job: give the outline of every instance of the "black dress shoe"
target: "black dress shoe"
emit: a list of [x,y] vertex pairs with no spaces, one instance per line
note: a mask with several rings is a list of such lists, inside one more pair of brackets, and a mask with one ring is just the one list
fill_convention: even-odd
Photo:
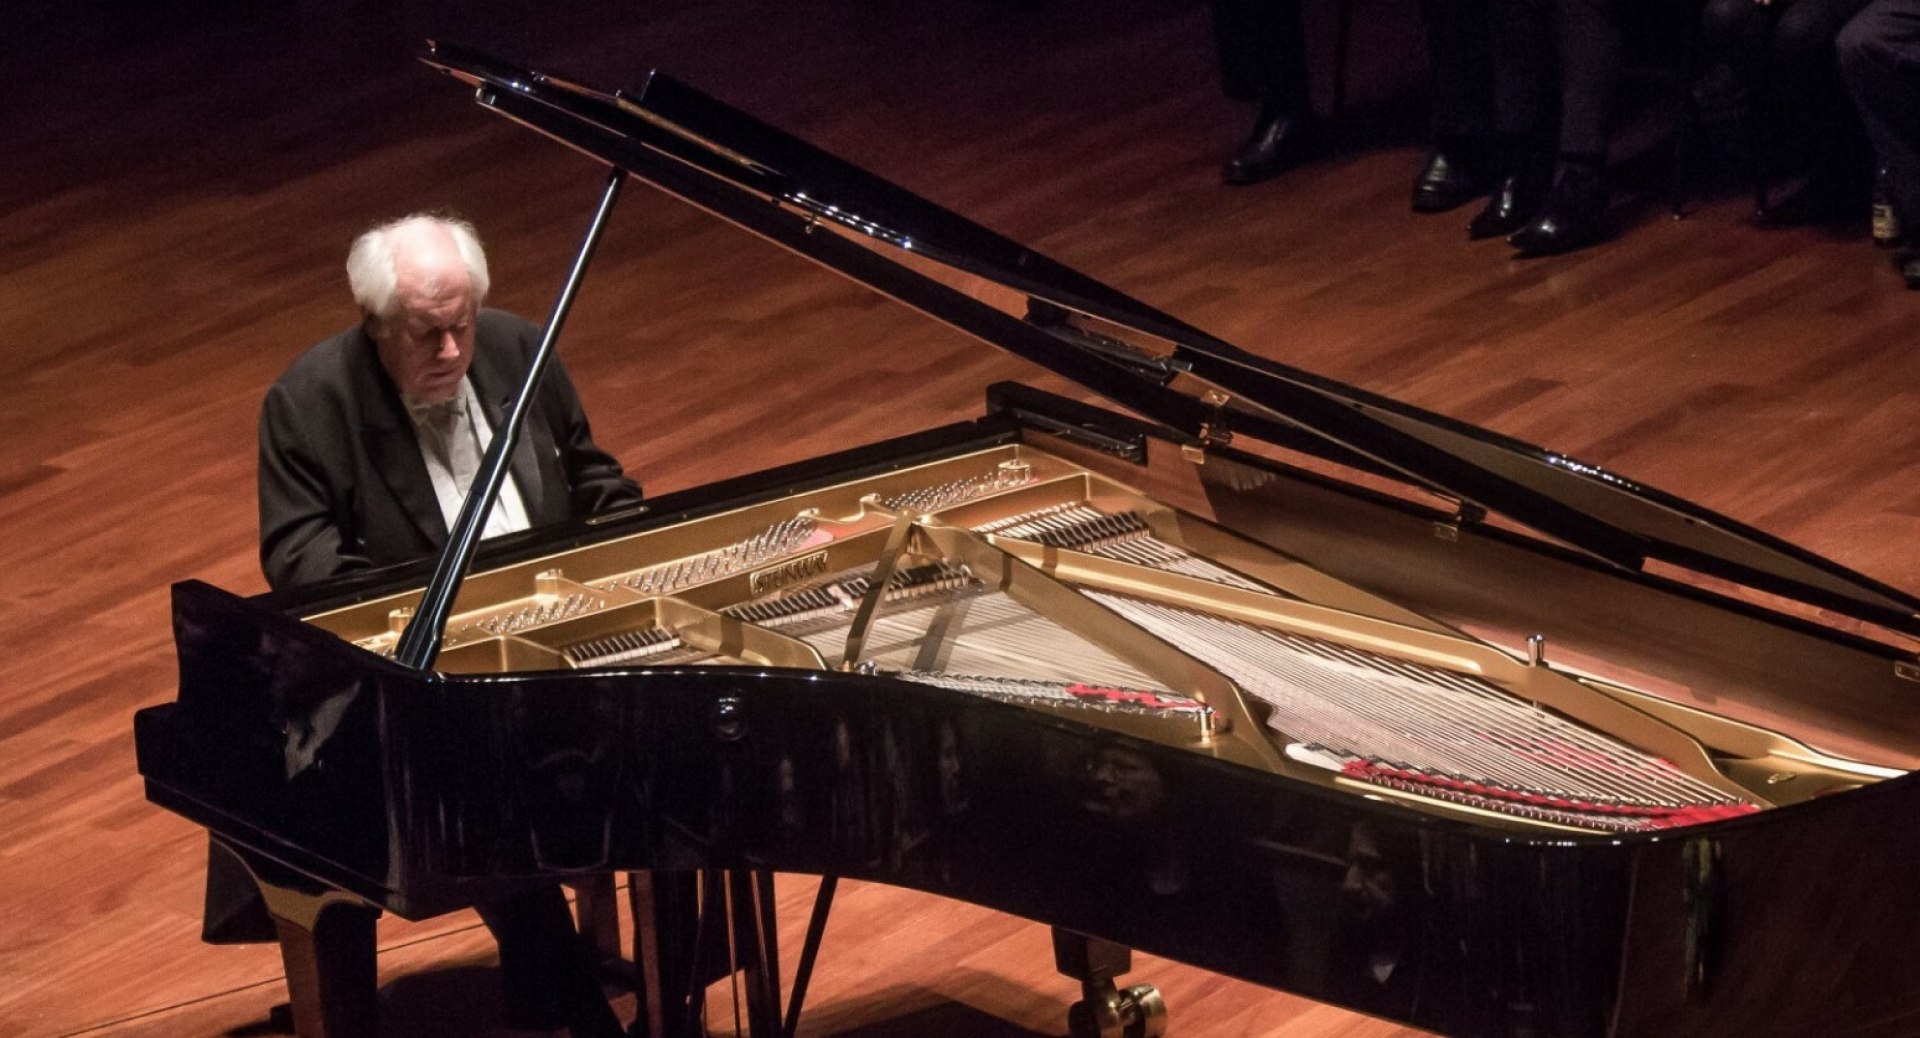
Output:
[[1419,213],[1437,213],[1451,210],[1467,203],[1480,196],[1484,190],[1482,179],[1473,169],[1474,163],[1462,156],[1457,156],[1442,149],[1434,149],[1414,182],[1412,193],[1412,209]]
[[1902,275],[1906,287],[1910,290],[1920,290],[1920,251],[1910,247],[1900,247],[1895,254],[1895,265]]
[[1479,240],[1510,235],[1531,221],[1543,207],[1548,190],[1546,177],[1538,175],[1510,175],[1503,177],[1483,208],[1468,225],[1470,239]]
[[1304,162],[1313,152],[1313,127],[1307,120],[1290,116],[1263,112],[1250,135],[1228,162],[1223,165],[1221,174],[1224,184],[1242,186],[1264,182]]
[[1598,242],[1605,236],[1608,199],[1603,179],[1598,172],[1574,167],[1562,172],[1540,211],[1533,219],[1510,235],[1507,240],[1522,256],[1543,256],[1567,253]]

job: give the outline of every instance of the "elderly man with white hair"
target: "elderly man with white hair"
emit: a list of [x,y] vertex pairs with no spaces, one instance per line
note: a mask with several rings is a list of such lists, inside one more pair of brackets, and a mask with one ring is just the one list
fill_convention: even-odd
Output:
[[[518,317],[482,308],[489,285],[486,258],[470,224],[443,216],[415,215],[377,227],[355,240],[347,264],[350,286],[363,317],[357,325],[307,350],[267,393],[260,422],[259,489],[261,561],[268,582],[276,588],[425,557],[443,546],[481,459],[537,347],[540,329]],[[593,444],[585,414],[562,365],[550,364],[509,464],[509,475],[484,534],[494,536],[635,504],[641,493],[615,460]]]
[[[307,350],[267,393],[260,422],[259,494],[262,567],[271,586],[279,588],[424,557],[444,545],[484,453],[537,349],[540,329],[510,314],[481,308],[489,285],[485,256],[470,224],[443,217],[419,214],[372,229],[353,243],[346,270],[363,319],[353,327]],[[593,975],[594,967],[557,885],[524,885],[486,898],[474,906],[497,938],[510,1017],[516,1026],[567,1031],[577,1038],[613,1038],[625,1034]],[[485,534],[494,536],[639,502],[640,490],[590,438],[588,423],[563,367],[551,363],[528,414]],[[209,882],[209,920],[238,909],[252,892],[215,871]]]

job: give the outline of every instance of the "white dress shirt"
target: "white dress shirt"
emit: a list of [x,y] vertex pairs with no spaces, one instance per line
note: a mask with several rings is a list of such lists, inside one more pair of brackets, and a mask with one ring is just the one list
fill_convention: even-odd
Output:
[[[445,403],[422,403],[410,400],[404,401],[415,428],[416,437],[446,526],[451,531],[493,436],[469,379],[463,378],[455,395]],[[483,539],[528,529],[531,524],[512,476],[509,472],[482,534]]]

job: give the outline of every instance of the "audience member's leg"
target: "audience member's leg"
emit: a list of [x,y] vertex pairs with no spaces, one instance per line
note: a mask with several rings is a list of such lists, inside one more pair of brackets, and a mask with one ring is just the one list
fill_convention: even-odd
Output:
[[1749,0],[1708,0],[1702,11],[1701,49],[1707,63],[1724,63],[1740,74],[1749,86],[1754,85],[1764,73],[1772,28],[1782,0],[1765,5]]
[[1487,204],[1469,225],[1470,238],[1505,237],[1532,220],[1544,203],[1553,173],[1554,75],[1554,20],[1551,6],[1539,0],[1498,0],[1489,11],[1488,24],[1492,69],[1495,158],[1499,179]]
[[1619,0],[1561,0],[1556,6],[1556,33],[1561,75],[1562,107],[1560,134],[1560,160],[1596,166],[1603,166],[1610,139],[1613,111],[1621,67],[1623,46]]
[[1810,217],[1866,213],[1872,163],[1842,83],[1835,54],[1836,38],[1843,27],[1867,5],[1868,0],[1792,0],[1783,7],[1772,35],[1773,95],[1777,137],[1783,157],[1808,174],[1810,184],[1804,216]]
[[1780,1],[1764,5],[1751,0],[1708,0],[1702,10],[1700,36],[1700,77],[1692,86],[1698,116],[1706,133],[1730,159],[1744,166],[1766,160],[1755,152],[1760,111],[1771,96],[1769,68],[1773,27],[1781,8]]
[[1481,196],[1489,180],[1492,127],[1492,78],[1488,20],[1490,0],[1423,0],[1422,7],[1427,27],[1432,86],[1431,93],[1432,150],[1413,187],[1412,206],[1416,212],[1435,213],[1450,210]]
[[1607,204],[1604,173],[1615,95],[1621,67],[1622,37],[1618,0],[1560,0],[1556,6],[1558,49],[1561,67],[1561,117],[1558,173],[1541,213],[1508,239],[1524,255],[1541,255],[1568,252],[1596,242],[1604,235]]
[[1731,73],[1740,90],[1756,98],[1767,91],[1770,74],[1772,38],[1775,24],[1781,12],[1792,0],[1775,0],[1767,5],[1752,0],[1709,0],[1702,9],[1700,47],[1702,65],[1710,71],[1722,66]]
[[[1920,164],[1920,0],[1875,0],[1840,32],[1837,46],[1841,68],[1877,156],[1887,171],[1887,187],[1897,216],[1906,228],[1920,226]],[[1909,287],[1920,288],[1920,254],[1904,251],[1899,259]]]
[[1312,108],[1305,52],[1305,36],[1299,0],[1211,0],[1223,91],[1229,98],[1257,102],[1259,111],[1253,131],[1222,171],[1222,179],[1229,184],[1252,184],[1271,178],[1309,157],[1313,146]]

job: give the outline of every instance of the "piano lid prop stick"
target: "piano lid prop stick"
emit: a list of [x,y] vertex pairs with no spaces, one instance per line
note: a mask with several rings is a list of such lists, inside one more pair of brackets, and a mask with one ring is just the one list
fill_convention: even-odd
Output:
[[561,290],[524,379],[514,399],[503,426],[493,438],[411,622],[407,626],[396,647],[395,660],[416,670],[432,668],[444,640],[444,626],[478,545],[484,525],[505,478],[508,460],[520,435],[526,413],[546,369],[560,331],[627,175],[624,169],[613,166],[592,221]]

